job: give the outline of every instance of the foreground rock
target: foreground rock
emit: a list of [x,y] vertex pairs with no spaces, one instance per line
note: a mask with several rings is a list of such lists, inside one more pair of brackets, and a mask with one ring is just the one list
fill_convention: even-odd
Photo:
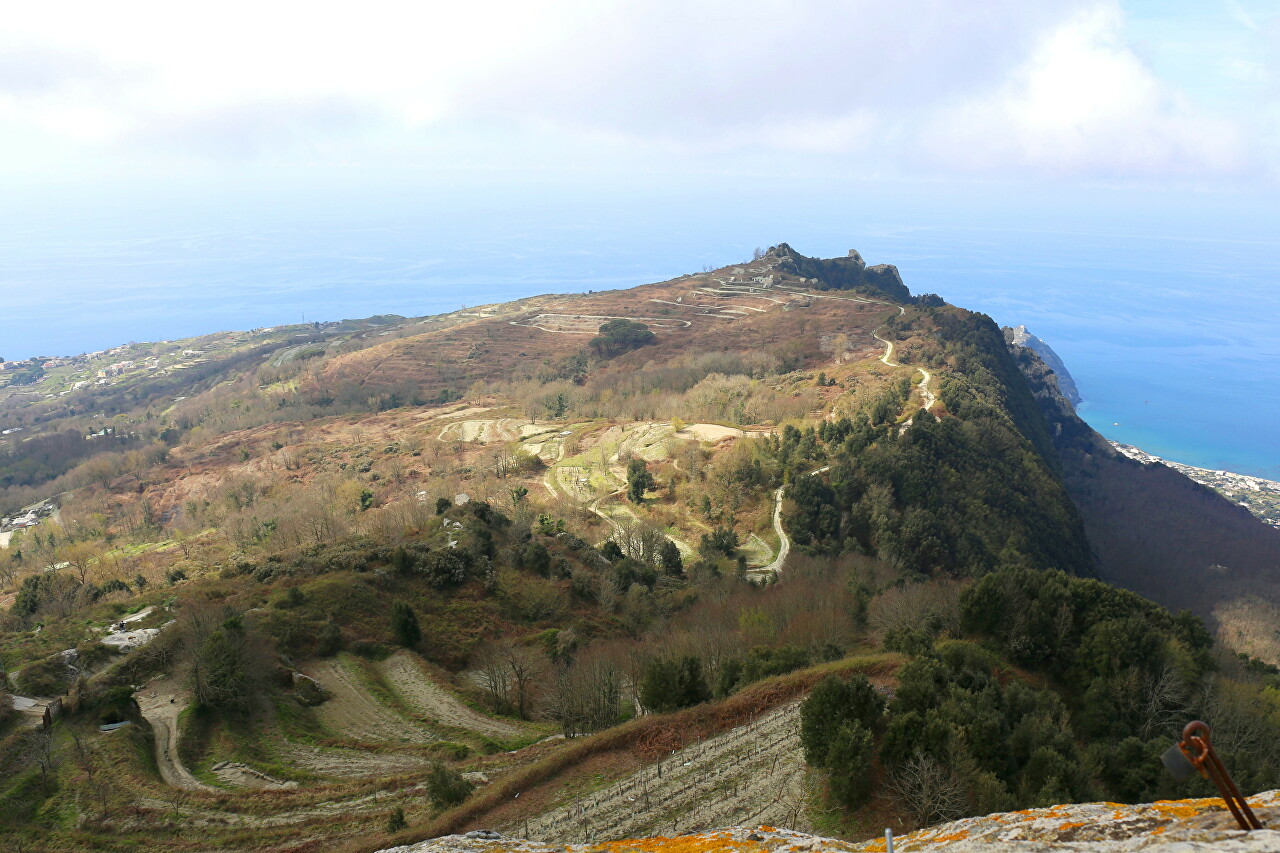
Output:
[[[1280,830],[1241,832],[1220,798],[1127,805],[1108,803],[1065,805],[969,818],[929,828],[895,840],[894,851],[946,851],[952,853],[995,851],[1002,853],[1049,853],[1053,851],[1082,851],[1096,853],[1225,851],[1229,853],[1267,853],[1280,850]],[[414,845],[392,848],[381,853],[642,853],[690,853],[778,851],[828,851],[844,853],[885,853],[885,839],[851,843],[764,826],[755,828],[737,827],[673,838],[652,838],[591,844],[553,845],[481,831],[439,838]],[[1248,798],[1263,825],[1280,826],[1280,790]]]

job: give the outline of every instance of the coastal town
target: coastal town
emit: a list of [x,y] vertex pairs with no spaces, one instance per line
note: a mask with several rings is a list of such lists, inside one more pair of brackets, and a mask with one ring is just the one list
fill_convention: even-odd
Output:
[[1146,464],[1163,464],[1183,474],[1196,482],[1213,489],[1228,499],[1247,509],[1261,520],[1280,529],[1280,483],[1259,477],[1220,470],[1205,469],[1168,460],[1142,450],[1136,447],[1112,441],[1112,446],[1125,456]]
[[184,347],[182,342],[163,341],[151,344],[130,343],[105,350],[64,357],[39,356],[19,361],[0,361],[0,388],[22,389],[44,397],[64,396],[88,387],[110,385],[129,377],[186,370],[205,362],[208,350],[226,350],[273,329],[258,329],[245,333],[222,333],[206,337],[203,348]]

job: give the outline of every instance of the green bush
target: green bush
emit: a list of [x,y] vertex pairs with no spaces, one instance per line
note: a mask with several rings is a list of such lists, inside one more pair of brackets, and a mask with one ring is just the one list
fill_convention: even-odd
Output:
[[31,696],[54,696],[62,694],[70,682],[69,671],[61,652],[33,662],[22,668],[14,680],[15,689],[21,694]]
[[877,728],[882,718],[885,704],[883,699],[863,675],[855,675],[846,682],[831,674],[817,684],[801,707],[801,741],[807,763],[813,766],[823,768],[830,766],[829,753],[840,732],[851,724],[862,730],[870,732]]
[[352,653],[369,660],[378,661],[384,660],[391,655],[391,650],[379,643],[367,640],[356,640],[350,644],[349,649]]
[[447,741],[440,741],[431,745],[431,751],[442,758],[455,761],[465,759],[471,752],[471,748],[465,744],[461,744]]
[[708,701],[711,697],[699,658],[691,655],[680,658],[666,657],[655,658],[645,669],[640,682],[640,702],[647,711],[658,713],[665,713]]
[[343,639],[340,627],[336,622],[331,619],[326,621],[320,630],[317,640],[316,650],[317,654],[323,657],[329,657],[339,652],[343,644]]
[[426,783],[428,797],[437,808],[448,808],[459,804],[464,801],[471,792],[472,786],[461,774],[436,760],[429,768]]
[[810,665],[811,661],[807,652],[800,647],[788,644],[773,648],[758,646],[751,649],[744,664],[743,671],[743,683],[750,683],[768,677],[786,674],[800,668]]

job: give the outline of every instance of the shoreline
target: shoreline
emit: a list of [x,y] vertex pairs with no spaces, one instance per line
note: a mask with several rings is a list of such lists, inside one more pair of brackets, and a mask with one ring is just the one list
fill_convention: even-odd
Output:
[[1253,475],[1240,474],[1223,470],[1206,469],[1166,459],[1144,451],[1135,446],[1107,439],[1113,449],[1125,456],[1145,464],[1162,464],[1174,469],[1196,482],[1213,489],[1227,499],[1249,511],[1263,522],[1280,530],[1280,482]]

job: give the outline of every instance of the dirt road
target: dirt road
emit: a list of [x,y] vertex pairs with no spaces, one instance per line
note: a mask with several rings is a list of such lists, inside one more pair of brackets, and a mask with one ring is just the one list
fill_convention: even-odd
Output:
[[[760,576],[766,573],[776,573],[780,572],[789,554],[790,546],[790,541],[783,527],[781,518],[782,502],[785,491],[785,486],[777,488],[774,495],[775,505],[773,516],[773,526],[780,543],[778,554],[772,563],[758,569],[749,570],[748,575]],[[824,466],[805,475],[812,476],[823,473],[829,470],[830,466]]]
[[[917,370],[923,375],[918,387],[922,396],[922,405],[926,410],[931,408],[938,400],[928,386],[933,376],[926,369],[917,367]],[[888,366],[899,367],[903,365],[892,360],[894,348],[893,343],[879,337],[878,330],[873,333],[873,337],[886,345],[886,351],[880,360]]]
[[157,766],[164,781],[171,786],[191,790],[212,790],[209,786],[199,781],[183,766],[178,751],[178,716],[187,707],[191,695],[172,677],[154,680],[134,695],[142,714],[152,728],[154,736]]
[[753,572],[764,573],[776,573],[780,571],[785,562],[790,550],[790,541],[783,527],[781,519],[782,501],[785,491],[785,486],[777,489],[774,496],[775,505],[773,515],[773,525],[775,532],[779,539],[779,549],[773,562]]

